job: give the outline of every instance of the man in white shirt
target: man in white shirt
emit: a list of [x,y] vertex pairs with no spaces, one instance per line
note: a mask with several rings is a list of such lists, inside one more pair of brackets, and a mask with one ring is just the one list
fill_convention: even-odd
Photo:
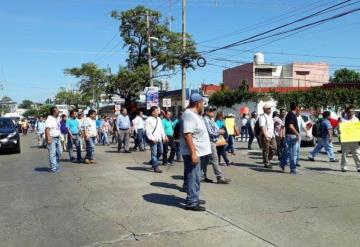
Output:
[[137,150],[138,146],[140,150],[140,151],[144,151],[145,149],[144,135],[145,127],[145,122],[143,118],[143,112],[139,111],[137,114],[137,115],[132,121],[134,131],[135,135],[135,143],[134,150]]
[[[360,172],[360,152],[359,143],[357,142],[342,142],[341,145],[342,154],[341,163],[341,168],[342,172],[346,172],[347,170],[347,165],[348,161],[347,159],[347,155],[351,152],[353,158],[357,168],[357,171]],[[349,106],[346,110],[346,116],[340,121],[343,123],[349,123],[359,122],[359,120],[355,115],[354,108],[355,110],[354,106]]]
[[50,168],[51,172],[58,172],[60,168],[59,166],[59,162],[61,154],[60,136],[61,134],[60,127],[60,123],[58,119],[59,113],[58,109],[55,107],[51,107],[50,110],[50,114],[45,122],[45,133],[47,145],[49,153]]
[[183,156],[185,170],[184,173],[184,186],[186,189],[187,194],[185,210],[204,211],[207,209],[199,204],[205,204],[205,201],[199,199],[200,189],[201,167],[202,162],[208,162],[208,155],[212,153],[210,139],[205,123],[201,116],[203,110],[204,104],[201,94],[195,93],[190,96],[189,107],[183,114],[182,117],[180,147],[181,152]]
[[146,134],[148,140],[149,140],[151,151],[151,160],[150,162],[154,170],[154,172],[158,173],[162,173],[162,171],[159,167],[159,163],[158,160],[161,156],[163,152],[163,141],[166,142],[167,140],[161,121],[159,117],[159,108],[155,106],[153,106],[150,110],[151,112],[151,116],[147,118],[145,122]]
[[81,127],[86,144],[86,154],[84,162],[87,164],[94,164],[96,163],[94,159],[95,143],[98,138],[98,134],[96,126],[96,111],[94,110],[89,110],[88,115],[88,116],[83,122]]
[[264,167],[267,168],[272,168],[272,164],[270,162],[273,158],[274,154],[276,154],[277,147],[276,144],[274,129],[274,122],[272,116],[272,107],[270,104],[266,104],[263,108],[264,112],[265,113],[261,115],[259,119],[260,135],[260,141],[262,149]]

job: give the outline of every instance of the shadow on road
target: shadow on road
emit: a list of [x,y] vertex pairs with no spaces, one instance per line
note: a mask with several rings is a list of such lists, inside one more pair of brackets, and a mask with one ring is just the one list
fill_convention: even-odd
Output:
[[158,187],[172,189],[180,190],[183,188],[179,186],[178,185],[173,183],[159,182],[153,182],[149,184],[156,187]]
[[152,168],[142,167],[126,167],[127,170],[140,171],[154,172],[153,171],[153,169]]
[[251,155],[262,156],[262,152],[260,151],[252,151],[247,153],[249,154],[247,155]]
[[233,166],[242,167],[255,168],[259,168],[259,165],[251,164],[239,163],[235,163],[231,165]]
[[334,169],[326,167],[306,167],[306,169],[316,171],[342,171],[339,169]]
[[143,195],[143,198],[145,201],[157,204],[175,207],[182,208],[185,201],[184,199],[176,196],[170,195],[161,194],[157,193],[153,193],[149,194]]
[[174,180],[184,180],[184,176],[178,175],[175,175],[171,176]]
[[38,168],[34,168],[34,171],[39,172],[51,172],[51,169],[48,167],[36,167]]
[[279,170],[274,170],[265,168],[261,168],[259,167],[257,168],[250,168],[250,169],[258,172],[271,173],[283,173],[283,172]]
[[109,153],[119,153],[116,149],[116,151],[111,150],[107,150],[104,152]]

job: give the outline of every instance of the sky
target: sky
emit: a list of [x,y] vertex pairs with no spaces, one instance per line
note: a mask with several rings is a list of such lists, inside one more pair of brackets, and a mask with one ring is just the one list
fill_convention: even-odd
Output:
[[[13,0],[0,2],[0,81],[5,87],[0,96],[5,95],[18,102],[27,99],[42,103],[47,98],[54,96],[60,87],[77,88],[77,79],[64,75],[64,68],[78,67],[83,63],[92,61],[103,67],[110,66],[115,72],[120,65],[124,65],[127,54],[126,50],[122,46],[121,37],[117,35],[120,22],[110,17],[111,10],[123,11],[134,7],[139,4],[161,11],[164,16],[174,16],[174,21],[171,26],[173,31],[181,32],[181,0]],[[187,71],[187,83],[192,88],[196,88],[202,83],[220,83],[222,79],[222,69],[238,65],[232,61],[251,62],[254,53],[258,51],[265,53],[265,62],[284,64],[291,62],[327,62],[330,66],[330,73],[342,67],[346,67],[360,71],[360,11],[279,40],[275,38],[212,53],[205,56],[208,63],[206,67]],[[204,51],[216,47],[220,47],[262,32],[307,15],[341,1],[326,0],[320,1],[308,0],[187,0],[187,30],[198,44],[198,51]],[[359,1],[348,1],[352,5],[313,19],[314,21],[337,13],[360,7]],[[181,82],[180,73],[169,78],[172,90],[180,88]]]

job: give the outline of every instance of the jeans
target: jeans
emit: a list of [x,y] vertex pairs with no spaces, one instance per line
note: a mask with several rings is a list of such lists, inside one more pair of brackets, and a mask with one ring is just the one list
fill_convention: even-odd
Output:
[[226,148],[226,151],[233,154],[234,152],[234,142],[235,138],[234,135],[229,135],[228,138],[228,144]]
[[45,133],[38,133],[38,143],[39,147],[44,147],[46,146],[45,139]]
[[[170,163],[172,163],[174,160],[176,150],[175,141],[174,143],[174,138],[171,136],[167,136],[168,140],[168,142],[164,143],[163,146],[163,164]],[[170,146],[170,154],[168,158],[168,152]]]
[[103,145],[108,144],[109,144],[108,133],[109,132],[103,131],[101,133],[101,137],[102,143]]
[[221,169],[219,165],[219,162],[217,162],[217,148],[215,143],[213,142],[211,142],[211,148],[212,152],[210,155],[204,156],[204,157],[201,162],[201,170],[204,176],[204,178],[207,178],[207,165],[210,163],[212,165],[214,173],[217,179],[219,179],[223,178],[222,170]]
[[296,154],[295,152],[296,158],[296,165],[299,165],[300,152],[301,142],[301,138],[297,143],[296,150]]
[[244,139],[245,142],[248,138],[248,130],[247,126],[242,126],[241,129],[241,141],[243,141],[243,137],[245,137],[245,141]]
[[57,138],[52,138],[52,143],[48,145],[49,156],[50,168],[53,171],[55,171],[59,169],[59,162],[61,154],[61,147],[60,140],[57,136]]
[[94,160],[94,156],[95,146],[96,137],[89,137],[86,141],[86,154],[85,159],[87,159],[91,161],[92,160]]
[[287,162],[289,158],[290,167],[291,171],[295,171],[296,169],[296,163],[297,153],[296,155],[298,145],[298,141],[296,136],[294,135],[286,135],[284,145],[283,152],[281,156],[280,166],[284,167],[289,162]]
[[201,168],[201,162],[205,162],[204,161],[203,159],[207,156],[199,157],[198,158],[198,163],[196,164],[192,164],[191,157],[190,155],[183,155],[184,165],[185,169],[184,176],[184,183],[186,190],[187,194],[186,201],[186,206],[191,207],[197,206],[199,202],[200,190],[200,183],[201,171],[200,166]]
[[218,162],[220,165],[221,161],[221,156],[223,157],[226,164],[229,165],[230,163],[229,158],[228,160],[227,154],[225,150],[226,146],[218,146],[217,148],[216,146],[218,158]]
[[282,153],[283,153],[285,138],[281,138],[280,136],[275,136],[276,143],[277,147],[277,155],[279,160],[281,160]]
[[152,142],[150,143],[151,155],[151,160],[150,162],[153,168],[156,169],[159,165],[158,160],[161,156],[163,152],[163,145],[161,141],[157,143]]
[[68,149],[70,161],[74,159],[73,152],[73,148],[75,144],[77,155],[77,161],[81,162],[81,137],[78,135],[73,135],[74,139],[69,139],[68,142]]
[[335,160],[335,157],[333,149],[333,144],[327,139],[329,138],[318,138],[317,140],[317,144],[313,150],[309,155],[310,157],[315,158],[316,155],[320,152],[323,147],[327,153],[328,156],[330,160]]
[[175,140],[176,152],[175,151],[176,155],[176,159],[177,161],[181,161],[181,155],[182,157],[180,150],[180,142],[179,140]]
[[145,149],[144,131],[143,129],[137,129],[137,132],[135,138],[135,145],[134,149],[137,149],[139,146],[139,148],[141,151]]
[[121,130],[120,128],[119,132],[118,147],[118,151],[120,151],[122,147],[123,143],[124,145],[124,149],[125,151],[129,151],[129,147],[130,131],[128,130]]

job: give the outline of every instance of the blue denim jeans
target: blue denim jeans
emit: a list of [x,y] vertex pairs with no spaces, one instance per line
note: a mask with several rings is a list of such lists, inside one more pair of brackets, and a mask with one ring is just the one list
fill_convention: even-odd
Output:
[[228,144],[226,148],[226,151],[230,153],[234,153],[234,142],[235,138],[234,135],[229,135],[228,138]]
[[151,142],[150,144],[151,152],[151,160],[150,162],[151,164],[154,169],[158,167],[159,165],[158,159],[160,158],[163,152],[163,146],[162,142],[155,143]]
[[49,156],[50,168],[53,171],[55,171],[59,169],[59,162],[61,154],[61,146],[60,139],[58,138],[52,138],[52,143],[48,145]]
[[109,144],[108,133],[109,132],[102,131],[101,134],[101,140],[103,145],[108,144]]
[[325,151],[326,151],[328,156],[330,160],[335,160],[335,157],[333,149],[333,144],[329,142],[330,141],[326,138],[318,138],[317,140],[317,144],[313,150],[309,155],[310,157],[315,158],[315,157],[321,150],[324,146]]
[[186,188],[187,194],[186,202],[186,206],[190,207],[197,206],[199,201],[200,191],[201,168],[201,161],[207,156],[199,157],[198,163],[194,165],[191,160],[191,156],[187,155],[183,155],[184,165],[185,169],[184,176],[184,184]]
[[297,152],[298,141],[295,135],[286,135],[285,137],[285,141],[283,151],[283,153],[281,157],[280,166],[285,167],[283,166],[287,165],[289,159],[290,166],[290,168],[292,171],[296,170],[296,160],[297,156],[296,152]]
[[73,152],[73,150],[75,144],[77,155],[77,161],[81,161],[81,139],[80,135],[73,135],[74,139],[68,139],[68,145],[69,157],[71,161],[74,157]]
[[140,150],[144,150],[145,148],[144,131],[143,129],[137,129],[137,131],[135,139],[135,149],[137,149],[139,147]]
[[298,166],[299,162],[300,152],[301,143],[301,139],[297,142],[296,153],[296,163]]
[[92,160],[94,160],[94,156],[95,146],[96,137],[89,137],[86,141],[86,154],[85,159]]

